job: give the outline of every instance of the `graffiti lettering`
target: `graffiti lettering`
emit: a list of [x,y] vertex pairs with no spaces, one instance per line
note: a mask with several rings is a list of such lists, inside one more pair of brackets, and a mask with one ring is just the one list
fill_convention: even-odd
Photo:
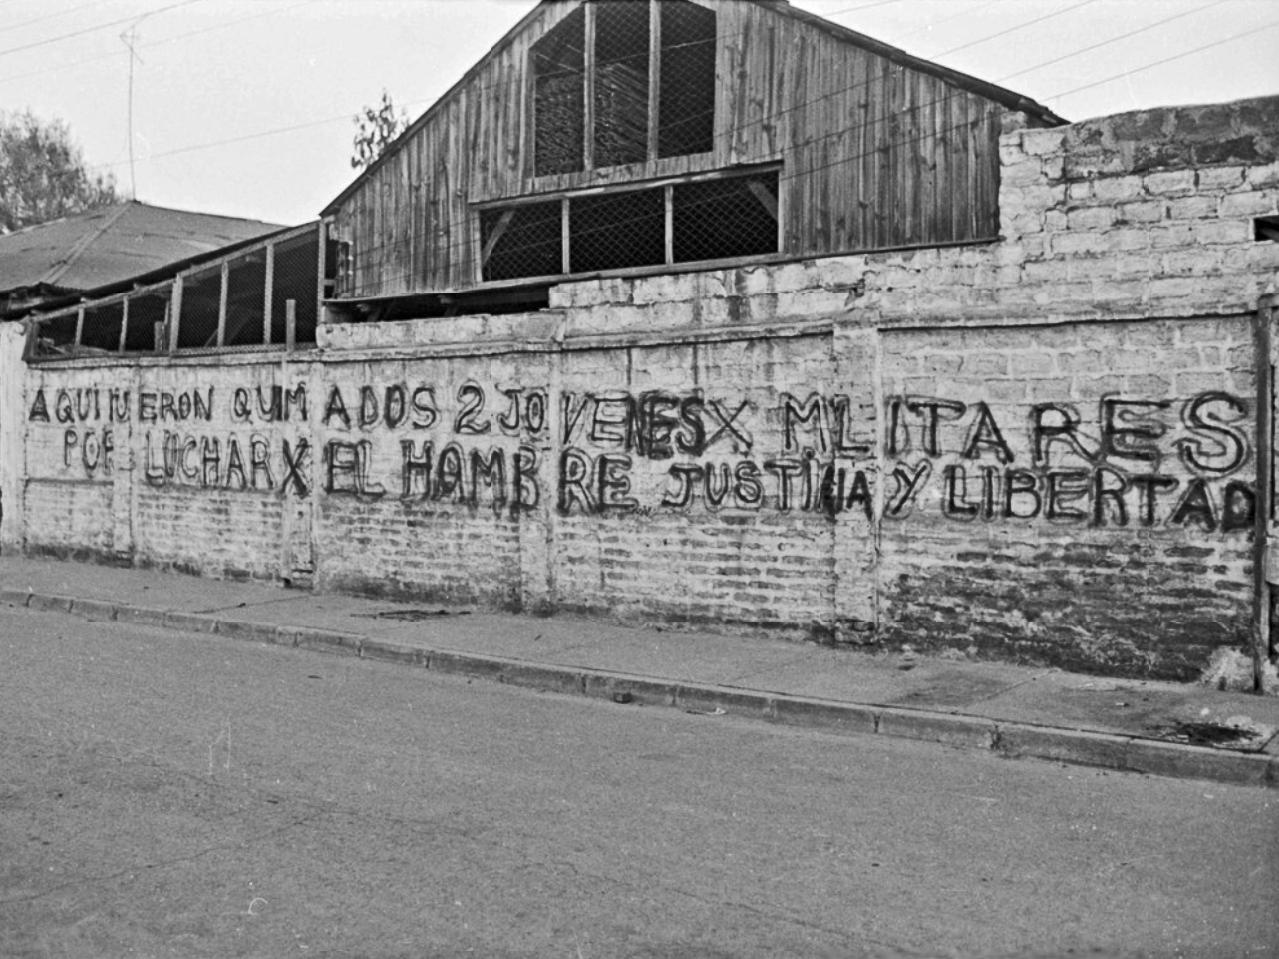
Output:
[[213,414],[214,388],[210,386],[203,395],[198,389],[175,392],[167,391],[143,391],[139,393],[138,409],[140,422],[184,421],[194,419],[210,421]]
[[[358,389],[359,402],[356,408],[356,422],[360,429],[369,430],[382,424],[393,430],[406,424],[417,430],[429,429],[435,425],[439,414],[433,386],[420,385],[410,390],[406,384],[394,383],[379,390],[365,384]],[[341,386],[330,386],[321,422],[326,426],[338,425],[349,430],[352,426],[352,417]]]
[[1199,472],[1226,475],[1242,467],[1250,451],[1246,433],[1232,425],[1244,419],[1248,412],[1242,401],[1228,393],[1215,391],[1202,394],[1185,406],[1182,420],[1192,436],[1178,441],[1178,450],[1183,463],[1191,469]]
[[630,472],[633,462],[630,456],[623,454],[602,454],[594,457],[574,446],[562,451],[560,461],[557,508],[562,515],[570,515],[575,506],[588,515],[632,512],[638,508],[639,502],[630,495],[631,483]]
[[246,422],[255,417],[264,422],[288,421],[295,416],[302,421],[307,421],[307,400],[305,384],[299,384],[292,390],[285,390],[282,386],[273,385],[264,390],[261,385],[253,389],[238,386],[232,393],[232,417],[238,422]]
[[386,488],[370,479],[370,464],[373,444],[367,440],[352,442],[332,440],[326,444],[324,451],[325,482],[324,486],[325,492],[331,495],[348,495],[363,499],[378,499],[386,495]]
[[86,474],[92,477],[99,468],[109,474],[112,469],[112,460],[115,447],[113,432],[109,427],[100,431],[68,428],[63,433],[63,459],[64,467],[70,467],[78,461]]
[[462,407],[455,420],[454,433],[473,435],[488,434],[492,427],[491,419],[481,422],[477,419],[486,407],[486,395],[483,388],[473,383],[468,383],[459,388],[457,398]]
[[650,390],[637,396],[621,391],[598,394],[579,394],[569,391],[561,395],[562,444],[567,446],[587,441],[595,445],[656,460],[670,459],[676,452],[701,456],[719,441],[731,444],[735,452],[749,452],[753,445],[751,433],[742,420],[752,404],[744,400],[734,408],[719,399],[705,399],[699,389],[684,394]]
[[508,435],[517,435],[523,431],[533,434],[539,434],[546,425],[547,397],[545,390],[537,389],[526,392],[521,388],[509,388],[501,391],[508,399],[508,408],[496,418],[501,431]]
[[[814,393],[802,402],[790,393],[783,393],[780,414],[782,429],[783,451],[798,452],[802,449],[812,449],[823,454],[853,457],[868,456],[871,450],[871,444],[852,440],[853,423],[850,397],[843,394],[829,397]],[[795,433],[798,426],[804,426],[811,442],[807,445],[801,444]]]
[[411,440],[401,440],[401,500],[405,502],[441,501],[446,499],[475,508],[481,504],[481,490],[487,490],[487,500],[496,513],[508,505],[512,514],[534,509],[540,504],[540,492],[537,477],[537,453],[531,447],[521,446],[512,454],[500,448],[464,450],[458,443],[447,444],[436,457],[433,442],[423,441],[420,446]]
[[[246,444],[235,434],[220,436],[189,434],[165,430],[157,434],[147,430],[143,437],[143,477],[149,485],[156,488],[178,485],[205,489],[270,491],[276,488],[270,440],[256,433],[247,439],[247,462],[245,452]],[[279,488],[287,493],[291,484],[293,493],[304,497],[308,491],[305,478],[306,440],[300,440],[295,453],[287,439],[280,443],[282,461],[287,471],[285,481]],[[104,435],[101,447],[103,465],[109,468],[107,461],[111,451]],[[86,457],[90,455],[87,442],[81,441],[81,448]]]

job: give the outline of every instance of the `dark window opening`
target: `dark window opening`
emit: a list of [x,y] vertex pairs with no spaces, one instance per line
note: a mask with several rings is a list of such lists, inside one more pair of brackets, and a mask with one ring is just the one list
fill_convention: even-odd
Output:
[[[533,174],[538,177],[586,170],[588,150],[591,168],[602,168],[712,150],[715,101],[716,14],[687,0],[662,0],[658,9],[659,33],[655,38],[650,0],[596,0],[588,6],[594,15],[593,47],[586,50],[585,6],[578,8],[533,44],[530,54],[533,125]],[[656,43],[657,78],[651,77],[651,54]],[[590,108],[592,119],[588,130],[586,89],[592,89]],[[657,79],[654,101],[651,81]]]
[[665,212],[664,191],[659,189],[578,198],[570,201],[570,241],[571,273],[582,273],[639,266],[659,265],[665,262]]
[[316,232],[308,232],[276,244],[274,254],[273,286],[271,318],[271,344],[286,344],[287,303],[294,300],[296,313],[295,343],[315,343],[319,288],[318,238]]
[[[689,262],[763,256],[779,252],[778,170],[760,173],[619,192],[580,195],[541,203],[480,211],[483,281],[584,273]],[[561,212],[566,201],[568,225],[567,270],[564,265]],[[668,256],[666,236],[672,237]],[[666,199],[669,190],[671,198],[669,212]]]
[[35,357],[53,357],[74,355],[76,347],[76,334],[78,318],[76,313],[70,313],[44,320],[40,323],[33,350]]
[[266,249],[262,248],[229,263],[227,315],[223,346],[253,346],[263,344],[263,320],[265,299]]
[[166,293],[157,293],[130,297],[128,308],[129,312],[125,343],[125,352],[142,352],[165,351],[169,347],[165,338],[164,326],[168,318],[169,297]]
[[186,277],[183,283],[177,345],[179,349],[216,347],[221,289],[221,272],[218,268]]
[[540,176],[581,171],[584,166],[584,142],[585,16],[583,8],[578,8],[534,44],[531,51],[531,67],[534,96],[534,174]]
[[716,44],[716,16],[714,12],[684,0],[665,0],[661,13],[661,59],[658,119],[658,157],[668,157],[710,151],[713,146]]
[[1259,241],[1279,241],[1279,216],[1265,216],[1254,219],[1254,240]]
[[491,281],[523,277],[559,274],[563,272],[561,202],[555,201],[481,212],[482,274],[484,280]]
[[493,290],[481,290],[453,293],[427,293],[409,294],[378,301],[346,301],[329,304],[329,309],[345,322],[381,322],[399,320],[454,317],[463,315],[528,313],[546,309],[549,304],[549,285],[536,284],[532,286]]
[[595,168],[645,161],[648,155],[649,47],[650,21],[648,0],[611,0],[596,4],[593,149]]
[[118,301],[93,307],[86,307],[80,343],[81,351],[106,352],[119,352],[121,328],[124,318],[124,305]]
[[778,222],[777,215],[778,175],[773,172],[769,174],[684,184],[674,187],[672,203],[674,262],[686,262],[763,255],[778,252]]

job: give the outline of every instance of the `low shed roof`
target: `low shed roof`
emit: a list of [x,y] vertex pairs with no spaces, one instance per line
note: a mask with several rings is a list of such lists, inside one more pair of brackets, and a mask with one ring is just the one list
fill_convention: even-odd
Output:
[[181,261],[280,230],[281,226],[252,220],[169,209],[131,200],[30,227],[0,237],[0,292],[39,288],[49,292],[70,292],[95,289]]

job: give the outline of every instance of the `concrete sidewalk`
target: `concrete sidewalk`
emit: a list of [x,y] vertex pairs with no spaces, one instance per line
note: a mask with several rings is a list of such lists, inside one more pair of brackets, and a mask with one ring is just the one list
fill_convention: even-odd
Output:
[[538,618],[281,589],[258,583],[235,583],[160,572],[0,555],[0,602],[15,606],[202,632],[469,675],[544,690],[609,698],[616,702],[673,706],[714,716],[727,714],[838,731],[895,736],[988,750],[1010,757],[1030,757],[1161,775],[1279,788],[1279,699],[1171,683],[1108,679],[1050,669],[905,654],[877,654],[764,638],[622,626],[567,617]]

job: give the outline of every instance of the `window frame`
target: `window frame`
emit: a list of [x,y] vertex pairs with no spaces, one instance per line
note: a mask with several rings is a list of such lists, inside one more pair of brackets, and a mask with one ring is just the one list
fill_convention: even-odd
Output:
[[[696,264],[755,263],[774,258],[785,258],[785,229],[786,191],[780,187],[785,180],[784,164],[774,161],[675,176],[596,185],[473,203],[471,209],[472,221],[475,225],[475,250],[481,255],[484,246],[479,225],[483,212],[559,202],[561,207],[561,273],[490,280],[484,278],[485,262],[479,254],[474,258],[474,281],[478,287],[508,286],[514,283],[561,282],[584,276],[607,275],[639,275],[688,269]],[[771,174],[777,175],[776,217],[777,239],[774,253],[695,261],[675,261],[673,193],[676,187],[689,184],[765,176]],[[663,226],[664,262],[656,265],[623,267],[575,273],[571,271],[571,207],[574,200],[605,195],[656,190],[663,190],[664,222]]]
[[[29,325],[23,359],[32,364],[83,360],[130,359],[151,356],[173,356],[268,351],[293,352],[298,346],[313,347],[313,338],[297,341],[297,325],[293,311],[286,312],[282,330],[278,315],[273,316],[272,303],[286,282],[277,272],[277,248],[299,242],[308,243],[310,234],[315,234],[317,282],[314,294],[317,328],[322,317],[325,249],[321,224],[317,221],[273,233],[256,241],[235,246],[233,250],[175,272],[172,277],[116,293],[47,312],[34,312],[27,320]],[[236,263],[260,250],[264,257],[262,283],[261,340],[228,345],[228,318],[229,276]],[[217,278],[218,292],[214,334],[207,345],[195,346],[181,344],[183,287],[211,276]],[[84,342],[86,313],[119,306],[121,314],[118,338],[113,348],[90,348]],[[129,307],[132,302],[157,298],[164,301],[163,320],[152,320],[152,346],[148,348],[127,348],[137,329]],[[67,342],[59,344],[66,352],[53,354],[40,351],[41,331],[74,317],[74,334]]]
[[[536,166],[537,120],[537,90],[534,47],[566,21],[560,20],[533,43],[525,54],[524,129],[521,146],[521,166],[526,180],[533,183],[558,181],[565,177],[588,177],[601,171],[647,166],[654,163],[708,158],[714,154],[713,136],[710,150],[662,156],[660,149],[660,110],[662,87],[662,0],[648,0],[648,91],[646,107],[646,154],[643,161],[598,167],[595,162],[595,104],[597,69],[595,36],[600,0],[587,0],[580,7],[583,13],[582,166],[579,170],[538,174]],[[718,36],[719,14],[713,7],[695,0],[680,0],[713,14],[716,26],[715,61],[718,65]],[[713,79],[710,100],[713,113],[711,126],[714,131],[714,115],[718,113],[718,96]]]

